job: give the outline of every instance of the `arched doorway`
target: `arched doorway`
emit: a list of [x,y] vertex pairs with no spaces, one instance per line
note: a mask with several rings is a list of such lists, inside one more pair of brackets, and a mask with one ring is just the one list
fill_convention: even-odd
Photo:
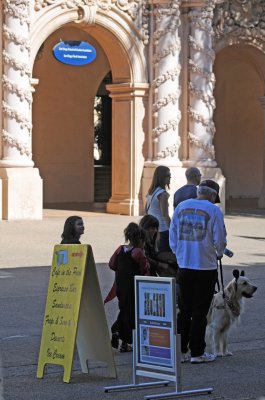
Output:
[[264,95],[265,87],[265,54],[252,46],[240,44],[224,48],[217,55],[214,68],[216,79],[215,93],[216,103],[216,109],[214,117],[216,126],[216,132],[214,142],[216,154],[216,159],[226,178],[226,197],[228,206],[246,206],[250,205],[257,206],[257,201],[261,192],[262,184],[263,160],[263,136],[264,128],[263,115],[259,98]]
[[107,202],[111,196],[111,170],[112,148],[112,101],[106,89],[106,85],[112,83],[112,75],[110,71],[104,78],[99,87],[95,98],[94,109],[94,203]]
[[[62,20],[71,17],[78,18],[79,12],[69,14],[57,8],[58,17],[53,19],[46,31],[54,32],[45,40],[41,56],[45,60],[45,46],[48,52],[49,62],[56,62],[52,58],[51,51],[54,40],[73,40],[73,36],[68,34],[75,31],[79,36],[76,40],[88,41],[96,48],[101,55],[101,61],[95,69],[95,74],[91,73],[91,82],[86,74],[81,78],[78,73],[74,86],[68,72],[64,79],[58,74],[59,82],[61,78],[62,85],[56,89],[57,81],[46,69],[47,65],[43,64],[43,75],[46,81],[50,79],[54,81],[54,87],[51,92],[42,84],[40,78],[34,95],[33,112],[33,147],[36,166],[41,169],[41,161],[46,164],[46,176],[42,176],[44,181],[44,204],[60,203],[61,198],[69,203],[75,195],[73,202],[94,201],[94,159],[93,155],[94,137],[90,132],[94,131],[93,120],[94,100],[101,82],[108,72],[112,72],[112,83],[105,86],[112,100],[112,164],[111,173],[112,177],[111,192],[111,197],[107,204],[107,212],[131,215],[138,215],[141,208],[141,183],[144,160],[144,149],[145,135],[147,131],[147,106],[148,96],[147,69],[144,51],[145,47],[141,39],[131,25],[117,23],[120,17],[116,11],[108,11],[108,15],[100,12],[96,15],[97,23],[90,24],[84,23],[77,25],[73,23],[67,23],[56,31],[55,26],[61,26]],[[58,112],[57,105],[65,117],[64,122],[68,130],[77,131],[73,127],[73,122],[70,117],[74,111],[76,119],[82,124],[83,139],[78,141],[77,136],[71,133],[69,142],[62,131],[61,127],[55,117],[52,127],[57,138],[47,137],[45,121],[49,116],[47,109],[53,113]],[[39,24],[33,29],[32,54],[37,54],[37,49],[42,45],[39,38],[43,36],[43,24]],[[63,85],[73,87],[73,96],[62,96],[63,102],[58,105],[52,101],[60,92]],[[40,91],[47,91],[46,100],[47,106],[45,110],[38,103],[38,96]],[[73,158],[66,163],[61,153],[65,141]],[[56,190],[52,194],[54,200],[50,203],[50,191],[45,182],[46,178],[57,183],[52,185]],[[33,78],[38,79],[39,67],[37,57],[33,64]],[[90,81],[92,86],[88,88],[90,95],[85,98],[82,94]],[[64,101],[69,101],[70,105],[67,110],[61,107]],[[38,124],[42,124],[42,135],[37,134]],[[69,176],[72,180],[72,188],[68,190]],[[80,163],[83,159],[82,172],[80,176]],[[93,176],[89,178],[89,186],[87,176],[92,171]],[[43,153],[38,157],[38,148]],[[85,116],[87,124],[81,119]],[[80,149],[74,152],[78,144]],[[85,158],[89,149],[89,158]],[[48,20],[48,10],[47,14],[45,20]],[[54,168],[55,161],[58,168]],[[57,178],[61,173],[61,179]],[[75,84],[80,81],[80,85]]]
[[[46,39],[35,62],[33,72],[35,78],[40,80],[34,95],[33,112],[33,150],[35,166],[39,168],[44,184],[44,207],[51,208],[70,208],[76,206],[82,209],[94,202],[94,100],[101,82],[109,71],[110,67],[107,57],[98,43],[84,31],[75,27],[63,27],[55,32]],[[52,49],[60,40],[67,41],[75,40],[88,42],[97,50],[97,57],[92,63],[84,66],[78,66],[66,65],[57,61],[53,55]]]

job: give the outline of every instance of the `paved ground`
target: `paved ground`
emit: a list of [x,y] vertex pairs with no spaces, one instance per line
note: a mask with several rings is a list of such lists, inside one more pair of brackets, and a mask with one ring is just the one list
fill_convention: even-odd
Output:
[[[67,216],[76,213],[63,211],[58,212],[46,210],[44,221],[28,221],[0,222],[1,253],[0,258],[0,348],[2,383],[2,400],[68,400],[77,399],[82,400],[107,399],[142,399],[149,393],[166,393],[174,387],[105,394],[103,386],[131,383],[132,379],[132,355],[115,352],[115,358],[118,374],[118,380],[108,378],[105,367],[99,363],[91,362],[89,376],[81,372],[77,354],[74,361],[71,384],[62,383],[62,367],[47,366],[43,380],[36,379],[36,372],[43,317],[45,306],[51,259],[54,244],[59,243],[64,220]],[[226,216],[229,247],[236,253],[232,259],[223,258],[225,282],[231,279],[233,267],[243,269],[259,288],[253,299],[246,300],[245,309],[240,326],[234,328],[229,337],[230,348],[234,353],[233,357],[218,359],[215,363],[202,365],[186,364],[182,366],[182,390],[186,390],[213,387],[215,391],[210,395],[194,397],[198,399],[223,400],[255,400],[265,396],[265,337],[264,320],[265,298],[265,213],[251,211],[247,213],[234,213]],[[137,218],[82,212],[86,228],[82,243],[89,243],[93,247],[102,294],[105,295],[112,283],[113,274],[105,265],[113,251],[122,241],[122,231],[128,222]],[[107,320],[110,326],[116,315],[118,304],[114,301],[106,305]]]

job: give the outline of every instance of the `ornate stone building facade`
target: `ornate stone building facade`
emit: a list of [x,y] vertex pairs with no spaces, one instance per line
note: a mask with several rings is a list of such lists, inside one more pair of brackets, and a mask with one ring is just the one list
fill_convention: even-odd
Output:
[[[172,173],[172,192],[185,183],[185,168],[194,165],[199,166],[205,178],[214,178],[220,183],[223,205],[227,201],[252,199],[261,207],[265,207],[265,105],[265,0],[6,0],[2,0],[1,64],[2,128],[0,139],[0,182],[2,219],[42,219],[42,205],[95,202],[94,117],[94,100],[104,85],[104,95],[111,98],[111,125],[106,128],[111,136],[111,195],[107,202],[107,212],[138,216],[142,211],[146,192],[156,165],[168,165]],[[75,67],[59,63],[53,56],[52,49],[60,41],[87,41],[97,49],[97,60],[84,67]]]

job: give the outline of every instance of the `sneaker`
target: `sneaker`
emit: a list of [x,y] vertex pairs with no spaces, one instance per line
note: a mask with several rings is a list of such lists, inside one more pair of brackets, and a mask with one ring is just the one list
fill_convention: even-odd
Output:
[[190,361],[190,355],[187,351],[186,353],[181,353],[181,363],[184,363]]
[[216,357],[214,354],[204,353],[203,355],[196,357],[191,357],[191,363],[195,363],[194,364],[198,363],[202,363],[215,361]]
[[132,346],[125,342],[122,342],[121,346],[120,347],[120,352],[132,352],[133,350]]
[[116,349],[118,349],[119,345],[119,334],[118,332],[114,332],[112,335],[111,342],[112,347]]

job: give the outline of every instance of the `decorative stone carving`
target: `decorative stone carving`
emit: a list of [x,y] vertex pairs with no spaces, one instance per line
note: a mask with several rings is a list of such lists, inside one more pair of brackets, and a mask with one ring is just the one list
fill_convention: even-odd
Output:
[[171,145],[173,146],[165,147],[165,149],[160,152],[157,153],[158,158],[160,159],[164,159],[170,156],[170,157],[174,157],[178,150],[179,146],[179,142],[176,142],[178,143]]
[[178,78],[180,71],[180,66],[177,67],[179,68],[175,68],[167,71],[163,74],[162,74],[156,78],[153,82],[153,86],[157,88],[158,87],[162,84],[171,79],[173,81],[174,81]]
[[228,0],[223,3],[217,5],[214,14],[213,24],[215,35],[215,40],[217,44],[221,48],[228,45],[246,42],[265,51],[265,4],[264,0]]
[[216,106],[215,99],[212,94],[206,93],[202,90],[197,89],[195,85],[191,82],[189,82],[189,90],[192,95],[198,98],[205,103],[206,107],[214,109]]
[[84,23],[92,25],[95,24],[96,18],[97,9],[98,9],[97,5],[93,5],[89,6],[79,6],[78,8],[79,12],[78,13],[79,17],[77,21],[74,22],[78,23]]
[[31,132],[32,126],[30,120],[30,113],[32,100],[32,96],[30,83],[31,71],[29,64],[29,57],[30,45],[28,36],[29,30],[29,0],[5,0],[3,4],[4,17],[3,30],[4,43],[3,58],[3,74],[2,78],[3,94],[2,109],[4,114],[2,137],[4,145],[3,150],[3,158],[0,163],[1,166],[34,166],[31,157]]
[[189,140],[191,143],[200,149],[201,149],[205,152],[211,155],[213,159],[215,157],[215,153],[213,145],[212,145],[208,143],[204,143],[200,140],[193,134],[190,131],[188,134]]
[[212,48],[212,38],[213,34],[212,23],[214,2],[209,3],[203,8],[194,8],[189,12],[189,16],[191,27],[191,34],[189,38],[190,57],[189,62],[190,77],[189,88],[189,105],[188,109],[189,121],[189,126],[188,139],[190,144],[189,149],[189,159],[186,164],[195,164],[203,166],[212,167],[216,167],[214,148],[212,143],[215,132],[215,128],[213,120],[213,110],[215,107],[215,101],[213,95],[213,90],[215,79],[212,69],[215,54]]
[[18,149],[21,155],[25,154],[30,157],[31,153],[28,142],[24,143],[19,140],[18,140],[11,134],[3,130],[2,135],[3,142],[9,145]]
[[165,106],[171,102],[174,104],[176,104],[179,98],[180,91],[178,90],[176,93],[170,94],[167,96],[157,101],[153,106],[153,108],[154,112]]
[[4,114],[12,119],[15,119],[18,123],[21,129],[25,128],[29,129],[28,130],[32,128],[32,125],[24,115],[8,105],[4,100],[2,103],[2,109]]
[[35,0],[35,11],[39,11],[43,8],[60,3],[61,8],[69,8],[69,9],[77,7],[91,6],[95,6],[104,10],[110,10],[113,3],[122,11],[126,12],[132,19],[136,19],[139,6],[139,1],[125,0],[68,0]]
[[3,34],[6,39],[11,41],[17,44],[18,45],[20,45],[20,50],[22,51],[25,49],[30,50],[30,43],[28,39],[16,34],[15,32],[12,32],[4,23],[3,28]]
[[63,9],[78,9],[78,20],[74,22],[80,23],[82,22],[90,24],[96,23],[95,22],[97,8],[107,12],[116,7],[118,11],[126,14],[135,23],[137,31],[145,45],[148,43],[149,37],[149,11],[148,0],[35,0],[34,11],[39,12],[47,7],[57,6]]
[[6,52],[7,51],[3,50],[3,60],[5,64],[8,64],[19,72],[21,76],[27,75],[29,76],[31,75],[31,71],[28,64],[26,63],[21,62],[15,57],[14,57]]
[[160,125],[153,129],[153,136],[154,138],[158,138],[161,134],[170,130],[171,129],[173,129],[173,131],[176,131],[178,126],[178,121],[173,119],[174,120],[169,120],[167,123],[163,124]]
[[28,3],[30,3],[26,0],[16,0],[18,1],[12,0],[4,0],[3,3],[3,10],[5,15],[10,15],[11,17],[19,19],[21,26],[25,23],[29,25],[30,23],[30,18],[28,10]]
[[7,75],[3,75],[2,79],[3,87],[4,89],[8,90],[8,91],[16,94],[19,98],[22,103],[25,99],[30,105],[32,102],[32,94],[30,90],[21,89],[18,84],[15,83],[10,80],[5,76]]
[[153,118],[154,117],[153,139],[154,147],[154,160],[159,160],[163,159],[164,163],[171,163],[175,165],[179,165],[178,152],[180,141],[178,133],[178,127],[180,119],[180,113],[178,105],[180,95],[179,82],[180,64],[179,66],[180,40],[178,35],[178,31],[180,24],[180,1],[176,1],[163,4],[156,4],[153,9],[155,22],[155,26],[153,38],[153,44],[155,51],[153,58],[153,62],[155,67],[155,75],[152,84],[154,91]]

